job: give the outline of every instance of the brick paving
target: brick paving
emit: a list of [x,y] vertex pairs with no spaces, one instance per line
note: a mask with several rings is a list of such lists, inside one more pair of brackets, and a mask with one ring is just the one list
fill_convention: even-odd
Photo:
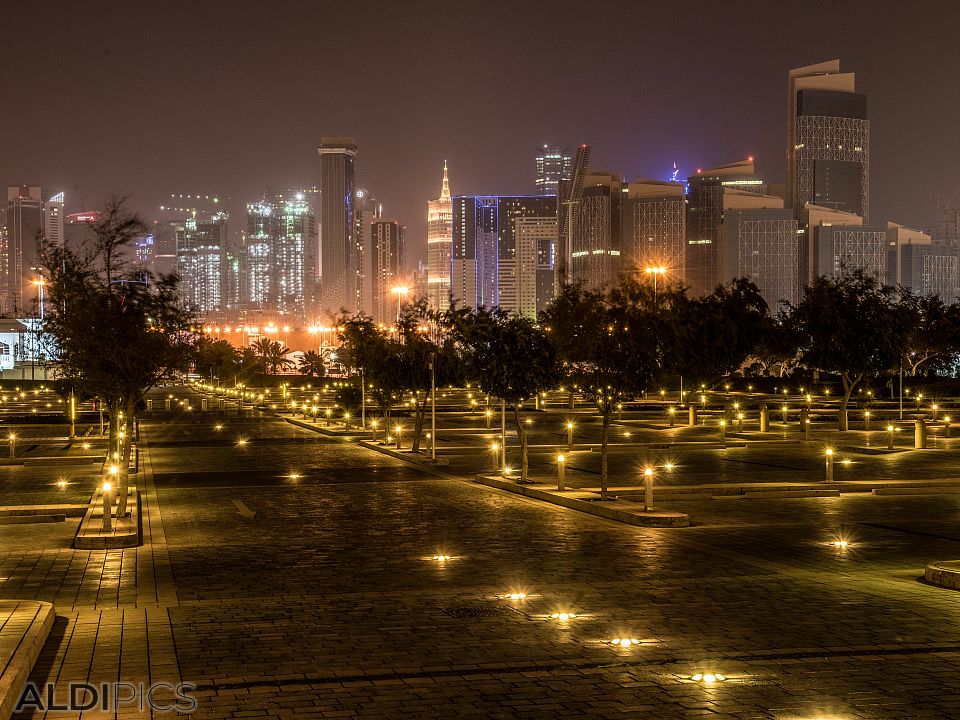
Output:
[[[69,550],[75,523],[0,526],[0,597],[54,601],[60,617],[33,674],[34,681],[192,682],[198,686],[196,717],[533,718],[880,718],[960,718],[960,594],[919,583],[926,562],[960,556],[959,496],[826,498],[671,503],[699,523],[688,530],[656,530],[623,526],[430,474],[406,464],[269,418],[224,418],[222,431],[196,413],[171,422],[145,421],[144,547],[94,552]],[[0,469],[37,498],[48,492],[40,468]],[[688,680],[696,672],[722,672],[729,680],[710,686]],[[609,645],[613,637],[638,638],[641,643],[626,649]],[[522,603],[497,597],[520,590],[531,596]],[[561,610],[579,615],[565,623],[548,616]],[[236,499],[258,514],[253,519],[237,511]],[[952,454],[943,454],[941,471],[951,475]],[[829,544],[841,536],[851,542],[845,550]]]

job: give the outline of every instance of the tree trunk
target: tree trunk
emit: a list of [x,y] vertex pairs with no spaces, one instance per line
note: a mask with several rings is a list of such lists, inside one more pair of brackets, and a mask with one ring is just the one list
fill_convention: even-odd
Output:
[[846,372],[841,372],[841,378],[844,391],[844,395],[841,403],[838,420],[838,431],[848,431],[848,415],[847,411],[849,400],[856,386],[863,376],[861,373],[857,378],[852,380]]
[[604,409],[602,417],[601,456],[601,500],[608,500],[608,435],[609,427],[612,417],[612,404],[608,401]]
[[412,448],[412,452],[419,452],[421,438],[423,427],[424,416],[427,399],[430,395],[426,392],[422,403],[418,400],[419,390],[414,393],[415,406],[416,410],[415,417],[415,421],[414,436]]
[[126,404],[123,421],[124,435],[121,441],[121,450],[118,465],[118,504],[117,515],[118,519],[124,517],[127,511],[127,500],[129,484],[129,465],[134,429],[134,418],[135,402],[131,401]]
[[513,408],[517,434],[520,442],[521,456],[521,469],[520,482],[526,482],[528,479],[528,438],[526,430],[521,420],[518,408],[515,402]]

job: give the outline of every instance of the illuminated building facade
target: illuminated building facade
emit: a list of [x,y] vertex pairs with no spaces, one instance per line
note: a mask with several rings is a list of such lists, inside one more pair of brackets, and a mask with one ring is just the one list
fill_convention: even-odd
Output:
[[371,224],[370,275],[372,279],[372,302],[373,308],[372,319],[378,323],[389,323],[395,321],[398,297],[392,290],[402,281],[404,275],[405,229],[399,222],[392,220],[379,220]]
[[460,196],[452,198],[453,216],[453,238],[451,268],[451,296],[459,305],[473,308],[501,306],[501,297],[508,307],[516,307],[516,220],[520,218],[541,218],[552,219],[556,217],[556,199],[551,196]]
[[453,238],[453,210],[448,177],[447,164],[445,160],[440,197],[435,200],[428,201],[427,226],[427,252],[428,282],[427,298],[431,307],[437,310],[446,310],[449,306],[451,287],[451,257]]
[[356,286],[357,292],[356,305],[364,314],[372,316],[373,312],[373,287],[374,277],[370,271],[372,252],[372,241],[371,230],[374,222],[383,219],[383,211],[382,206],[367,189],[359,188],[354,191],[354,235],[356,258]]
[[186,305],[201,315],[218,311],[223,308],[223,288],[225,251],[227,240],[227,213],[219,213],[210,221],[187,220],[177,231],[177,264],[181,282],[181,294]]
[[564,180],[569,181],[572,175],[573,157],[569,149],[562,149],[556,146],[545,145],[536,153],[536,171],[534,185],[534,192],[538,195],[557,195],[560,181]]
[[499,304],[502,309],[535,320],[539,312],[543,311],[553,298],[553,255],[557,237],[557,217],[518,217],[514,220],[515,258],[508,269],[505,263],[501,265],[500,290]]
[[316,287],[316,277],[313,269],[317,261],[316,227],[313,211],[301,191],[273,191],[266,194],[263,200],[247,204],[247,224],[241,253],[227,252],[228,271],[236,270],[238,277],[236,291],[227,292],[228,297],[234,295],[243,307],[302,318],[310,311]]
[[870,125],[867,116],[867,97],[855,91],[855,73],[841,73],[839,59],[826,62],[791,70],[788,75],[788,126],[787,130],[788,198],[799,220],[806,204],[811,203],[856,214],[869,220]]
[[40,248],[42,242],[48,241],[59,244],[64,240],[64,198],[62,193],[53,196],[44,203],[42,187],[33,185],[8,186],[6,213],[6,230],[0,268],[0,286],[2,290],[2,311],[16,315],[23,316],[34,308],[38,303],[33,282],[41,272]]
[[624,208],[624,231],[627,236],[623,244],[625,270],[642,273],[646,267],[666,267],[666,281],[681,283],[685,282],[686,206],[683,185],[673,181],[639,180],[628,185]]
[[350,313],[357,311],[357,283],[358,271],[355,232],[354,206],[355,198],[355,160],[358,148],[352,137],[323,137],[318,148],[320,158],[319,209],[318,221],[320,250],[319,271],[321,278],[320,311],[322,315],[332,317],[338,314],[342,309]]

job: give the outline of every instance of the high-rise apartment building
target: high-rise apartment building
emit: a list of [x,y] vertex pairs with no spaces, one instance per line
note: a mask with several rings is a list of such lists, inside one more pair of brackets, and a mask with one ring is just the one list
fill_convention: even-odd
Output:
[[887,230],[888,237],[886,282],[890,285],[906,288],[919,295],[937,295],[945,302],[953,302],[957,296],[960,285],[958,274],[958,256],[956,247],[951,244],[935,241],[929,234],[888,221]]
[[448,177],[447,164],[445,160],[440,198],[428,201],[427,226],[427,245],[428,287],[427,296],[430,306],[437,310],[444,310],[449,307],[451,284],[451,257],[453,238],[453,211]]
[[[2,260],[3,311],[21,316],[27,313],[35,302],[31,286],[40,269],[40,246],[44,230],[44,205],[40,186],[21,185],[8,187],[6,214],[6,245]],[[62,215],[62,204],[59,208]]]
[[187,220],[177,231],[177,264],[181,282],[181,293],[185,303],[196,312],[201,315],[218,311],[223,308],[223,289],[225,254],[227,239],[227,213],[219,213],[210,221]]
[[514,235],[516,250],[511,273],[502,273],[500,280],[500,307],[515,314],[533,319],[548,306],[553,297],[554,286],[553,273],[553,253],[557,236],[557,217],[520,216],[514,219]]
[[[703,170],[688,179],[686,227],[685,272],[685,281],[694,296],[710,293],[719,284],[732,279],[724,276],[721,272],[724,212],[726,208],[770,208],[783,207],[783,200],[766,195],[766,183],[756,174],[752,157],[747,160]],[[752,194],[768,198],[757,205],[753,200]]]
[[[378,220],[371,224],[370,276],[372,280],[372,289],[373,321],[380,323],[388,323],[396,320],[398,301],[404,300],[394,290],[403,278],[404,272],[404,228],[399,222],[392,220]],[[406,289],[409,296],[410,289]]]
[[887,282],[887,228],[862,225],[823,225],[813,236],[814,276],[837,277],[852,270],[861,270],[874,277],[881,283]]
[[372,253],[372,238],[371,231],[374,222],[383,219],[383,207],[366,188],[357,188],[354,193],[354,235],[356,258],[356,286],[357,292],[356,307],[366,314],[372,316],[374,310],[373,301],[373,288],[374,278],[370,272]]
[[63,246],[65,239],[65,217],[64,210],[65,198],[64,193],[60,192],[52,196],[43,204],[43,218],[44,228],[43,237],[45,242],[53,246]]
[[322,314],[331,317],[337,315],[342,309],[351,314],[357,310],[357,279],[358,273],[354,217],[355,185],[355,160],[358,148],[352,137],[323,137],[318,148],[320,158],[319,213],[318,217],[320,252],[319,273],[321,277],[320,310]]
[[572,175],[573,159],[569,149],[562,149],[556,146],[545,145],[536,152],[536,172],[534,184],[534,192],[538,195],[558,195],[559,183],[563,180],[569,181]]
[[313,212],[302,191],[295,190],[283,191],[271,190],[261,200],[247,205],[247,226],[243,238],[242,253],[226,252],[236,264],[239,277],[236,292],[237,300],[246,308],[266,311],[302,319],[311,311],[316,291],[316,277],[314,269],[317,262],[316,226]]
[[807,203],[849,212],[869,219],[869,183],[870,125],[867,116],[867,97],[855,91],[855,73],[841,73],[838,59],[788,71],[788,122],[787,133],[788,199],[799,220]]
[[453,241],[451,267],[451,296],[459,305],[470,307],[497,307],[504,303],[511,308],[516,307],[516,219],[528,217],[555,219],[556,199],[550,196],[459,196],[452,198],[453,216]]

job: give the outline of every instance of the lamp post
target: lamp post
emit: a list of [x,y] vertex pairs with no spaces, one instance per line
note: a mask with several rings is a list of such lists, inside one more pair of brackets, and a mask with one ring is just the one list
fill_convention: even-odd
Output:
[[570,452],[572,451],[573,443],[573,435],[574,425],[572,421],[568,421],[566,424],[567,434],[567,451]]
[[658,276],[666,274],[667,268],[663,266],[649,266],[645,268],[645,273],[653,276],[654,284],[654,304],[656,307],[657,299]]
[[405,286],[397,286],[392,288],[392,292],[397,295],[397,322],[399,323],[403,298],[405,298],[409,292],[409,288]]
[[558,491],[565,491],[565,457],[562,453],[557,455],[558,483],[557,487]]
[[834,457],[834,450],[829,448],[825,450],[826,476],[826,482],[833,482]]
[[435,353],[431,353],[429,367],[430,367],[431,387],[431,460],[436,460],[435,444],[436,432],[436,411],[435,394],[436,390],[435,373]]
[[41,274],[37,279],[33,280],[33,284],[38,287],[39,317],[42,322],[44,318],[44,295],[45,279]]
[[499,468],[499,444],[495,442],[490,445],[492,464],[492,468],[495,473]]

